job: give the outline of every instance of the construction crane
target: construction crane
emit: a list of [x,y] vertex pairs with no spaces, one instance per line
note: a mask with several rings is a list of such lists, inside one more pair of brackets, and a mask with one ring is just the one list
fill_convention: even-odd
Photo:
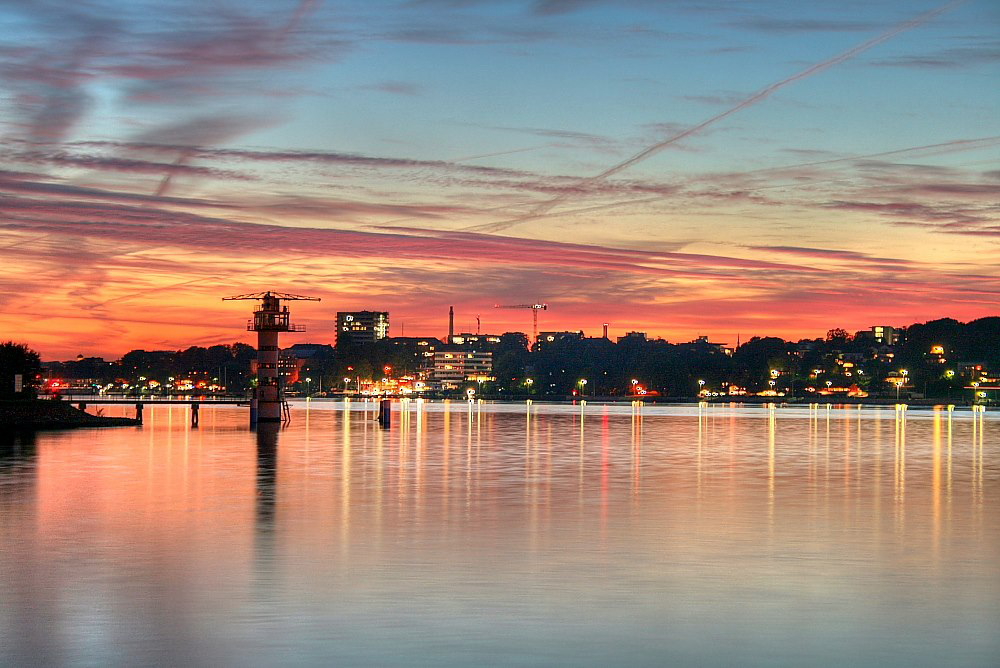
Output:
[[263,300],[267,298],[275,298],[285,300],[321,301],[321,298],[304,296],[295,294],[275,292],[273,291],[264,291],[266,292],[249,293],[223,298],[224,301],[233,300]]
[[223,298],[223,300],[258,300],[263,303],[254,311],[252,319],[248,320],[247,330],[258,332],[257,359],[257,383],[251,401],[250,424],[262,422],[277,422],[288,419],[288,408],[283,396],[278,369],[279,353],[278,338],[279,332],[304,332],[304,327],[289,323],[289,307],[280,305],[282,300],[320,301],[320,298],[268,291],[239,295]]
[[547,310],[548,305],[543,303],[537,303],[533,304],[503,305],[496,304],[494,308],[513,309],[532,309],[533,323],[533,336],[531,344],[533,347],[538,338],[538,312],[541,310]]

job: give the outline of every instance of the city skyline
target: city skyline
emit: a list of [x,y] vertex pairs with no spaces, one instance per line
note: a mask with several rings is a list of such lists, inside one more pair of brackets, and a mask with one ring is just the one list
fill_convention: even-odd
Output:
[[612,340],[632,329],[677,342],[705,335],[731,345],[755,335],[815,339],[834,326],[852,331],[952,317],[963,322],[997,314],[1000,160],[997,26],[1000,9],[988,1],[854,3],[820,7],[781,2],[681,3],[575,1],[497,2],[450,0],[383,3],[267,2],[253,8],[201,3],[51,2],[0,7],[6,49],[0,51],[0,141],[6,157],[0,173],[1,329],[51,359],[245,341],[246,307],[222,302],[225,295],[271,289],[322,297],[322,304],[294,305],[293,317],[308,333],[289,341],[335,340],[337,311],[392,312],[392,335],[443,336],[450,304],[456,308],[456,330],[531,331],[531,313],[493,305],[544,302],[538,330],[583,330],[595,336],[608,321]]

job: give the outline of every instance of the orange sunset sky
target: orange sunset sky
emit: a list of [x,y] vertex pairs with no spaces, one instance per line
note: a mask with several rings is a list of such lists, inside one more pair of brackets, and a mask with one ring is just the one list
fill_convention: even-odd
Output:
[[729,345],[752,336],[817,337],[829,330],[997,315],[1000,290],[1000,53],[996,38],[1000,7],[988,0],[946,3],[643,2],[551,1],[296,2],[228,3],[67,2],[7,3],[1,8],[0,113],[0,333],[55,359],[253,340],[244,328],[252,303],[220,301],[225,296],[268,289],[322,297],[322,302],[292,304],[293,319],[309,330],[284,342],[334,342],[337,310],[389,310],[392,335],[446,335],[448,306],[455,305],[457,329],[531,332],[531,311],[493,309],[494,304],[547,302],[538,327],[620,335],[633,329],[680,342],[702,334]]

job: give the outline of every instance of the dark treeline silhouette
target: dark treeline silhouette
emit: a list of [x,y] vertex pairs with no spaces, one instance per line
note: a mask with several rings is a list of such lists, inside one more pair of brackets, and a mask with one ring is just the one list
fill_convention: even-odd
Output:
[[[0,399],[29,398],[35,396],[40,370],[40,361],[39,354],[24,344],[8,341],[0,344]],[[20,391],[16,391],[15,380],[19,376],[21,383]]]
[[[752,337],[733,352],[704,340],[675,344],[657,339],[625,337],[617,343],[604,338],[563,337],[529,352],[526,335],[516,332],[504,334],[499,344],[484,348],[493,352],[495,382],[477,385],[478,396],[543,395],[564,396],[575,391],[586,395],[615,396],[630,394],[636,385],[664,396],[693,396],[703,389],[725,393],[732,385],[751,393],[773,389],[786,395],[807,396],[816,392],[853,390],[884,395],[895,394],[961,398],[965,387],[978,376],[1000,369],[1000,317],[987,317],[964,324],[950,318],[897,329],[898,341],[888,346],[868,336],[855,336],[842,329],[832,329],[822,338],[788,341],[775,337]],[[387,372],[397,377],[424,369],[420,346],[413,342],[388,339],[369,345],[337,349],[334,360],[326,360],[326,369],[334,369],[324,387],[333,387],[345,377],[375,378]],[[307,364],[303,372],[326,376]]]
[[192,375],[210,378],[217,378],[229,388],[239,392],[245,390],[251,377],[251,361],[257,357],[255,347],[242,343],[235,343],[231,345],[219,345],[208,347],[193,346],[180,351],[156,351],[134,350],[127,353],[118,361],[109,362],[99,358],[79,356],[75,361],[46,363],[49,375],[69,380],[85,379],[101,384],[112,383],[122,380],[134,383],[143,378],[165,381],[170,377],[179,378]]
[[[732,386],[753,393],[772,389],[787,396],[804,396],[821,391],[861,391],[876,395],[924,396],[962,398],[970,383],[1000,370],[1000,317],[987,317],[965,323],[945,318],[896,330],[899,339],[889,346],[861,333],[857,337],[842,329],[832,329],[822,338],[788,341],[775,337],[753,337],[732,351],[704,340],[677,344],[631,335],[616,343],[606,338],[562,337],[530,351],[525,333],[507,332],[497,343],[481,348],[493,352],[493,382],[475,384],[479,396],[565,396],[575,392],[593,396],[625,396],[639,387],[662,396],[693,396],[702,389],[726,394]],[[114,363],[91,357],[49,365],[51,375],[91,379],[97,382],[136,381],[141,377],[160,380],[194,374],[217,379],[233,393],[245,390],[251,379],[251,362],[256,356],[253,346],[237,343],[175,351],[131,351]],[[441,349],[446,346],[434,339],[391,338],[364,345],[334,347],[325,344],[292,346],[289,352],[298,358],[300,384],[310,377],[309,391],[349,389],[357,379],[414,376],[428,369],[427,341]]]

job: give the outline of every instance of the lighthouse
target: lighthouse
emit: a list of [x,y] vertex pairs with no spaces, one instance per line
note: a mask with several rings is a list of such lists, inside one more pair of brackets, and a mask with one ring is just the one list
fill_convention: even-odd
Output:
[[292,300],[320,301],[319,298],[268,291],[223,298],[223,300],[260,300],[260,304],[247,324],[247,331],[254,331],[258,333],[256,383],[251,400],[250,423],[281,422],[285,403],[278,373],[279,348],[278,341],[280,332],[305,332],[304,326],[291,324],[288,306],[280,302]]

